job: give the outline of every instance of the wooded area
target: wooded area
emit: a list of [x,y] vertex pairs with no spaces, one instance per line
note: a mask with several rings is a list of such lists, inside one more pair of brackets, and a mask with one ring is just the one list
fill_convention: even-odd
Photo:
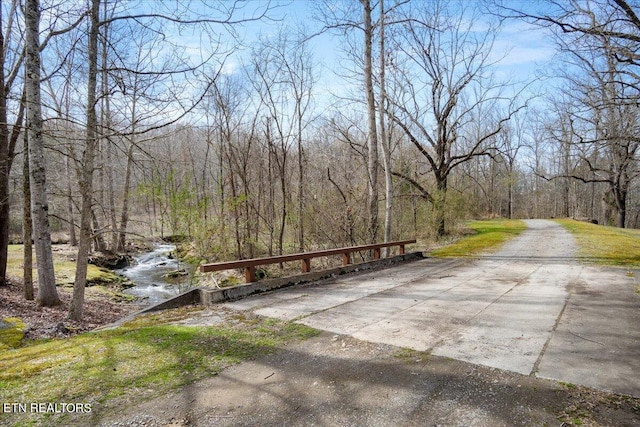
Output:
[[[512,1],[325,0],[305,4],[313,10],[314,22],[295,22],[283,18],[291,6],[280,2],[133,2],[121,0],[3,0],[0,13],[0,282],[5,284],[8,242],[25,241],[25,298],[32,298],[30,244],[33,239],[37,262],[38,302],[43,305],[58,304],[51,260],[52,234],[78,246],[76,278],[70,318],[81,319],[88,260],[91,251],[125,252],[131,239],[178,235],[190,240],[199,259],[222,261],[412,238],[438,239],[456,231],[466,217],[580,217],[619,227],[640,227],[640,195],[638,191],[640,4],[629,0],[546,0],[528,6]],[[558,49],[552,66],[547,66],[536,81],[523,81],[500,72],[500,63],[510,55],[497,49],[503,28],[515,22],[526,26],[532,37],[549,37]],[[339,40],[340,70],[323,69],[313,41],[326,33]],[[320,90],[319,81],[335,71],[332,94]],[[269,28],[258,35],[251,28]]]

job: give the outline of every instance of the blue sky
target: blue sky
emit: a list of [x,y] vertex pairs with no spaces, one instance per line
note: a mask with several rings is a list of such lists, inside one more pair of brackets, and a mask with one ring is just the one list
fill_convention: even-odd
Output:
[[[550,68],[548,65],[554,54],[554,46],[538,29],[534,29],[524,21],[505,21],[494,47],[494,58],[502,58],[496,69],[496,75],[500,80],[531,81],[537,77],[540,69]],[[233,28],[248,47],[239,50],[225,60],[224,73],[231,74],[238,72],[250,52],[250,47],[260,34],[264,36],[275,35],[282,25],[294,28],[301,25],[308,33],[317,33],[323,24],[314,19],[313,6],[318,4],[316,0],[272,0],[270,4],[275,7],[270,13],[272,20],[246,23]],[[322,109],[331,101],[330,93],[344,96],[357,85],[361,84],[359,79],[354,81],[347,81],[339,75],[345,65],[350,65],[341,48],[346,43],[340,34],[324,33],[309,40],[317,67],[316,72],[318,79],[315,89],[316,104]],[[191,31],[184,31],[179,34],[179,42],[195,64],[212,50],[208,37],[192,27]],[[187,13],[196,16],[211,12],[209,0],[193,0]],[[139,11],[159,7],[166,13],[171,13],[172,2],[155,3],[151,0],[141,0],[137,5]],[[256,10],[263,10],[267,2],[260,0],[248,0],[241,13],[248,17]],[[215,25],[213,30],[224,36],[223,26]],[[534,4],[517,0],[507,0],[513,4]],[[177,33],[172,28],[165,28],[168,34]],[[228,45],[234,45],[237,41],[227,38]],[[412,4],[419,5],[422,0],[412,0]],[[358,0],[343,0],[357,5]],[[483,22],[478,22],[478,28],[482,30]],[[470,2],[475,0],[464,0]]]
[[[503,58],[497,68],[498,77],[521,81],[527,81],[537,78],[540,69],[547,69],[555,53],[555,49],[551,41],[547,39],[541,31],[522,21],[511,20],[504,23],[502,30],[495,43],[494,54],[496,58]],[[277,25],[289,25],[293,27],[301,24],[308,32],[317,32],[323,25],[313,19],[313,8],[314,0],[272,1],[276,7],[273,14],[278,22],[253,23],[245,26],[240,32],[249,42],[260,33],[267,34],[277,32]],[[345,42],[338,34],[322,34],[312,39],[311,43],[316,61],[319,65],[320,80],[318,85],[323,91],[329,88],[336,90],[340,84],[345,84],[335,73],[344,62],[344,55],[339,47]],[[240,52],[238,57],[231,60],[230,71],[241,61],[240,57],[246,53]],[[529,1],[509,0],[512,5],[532,5]]]

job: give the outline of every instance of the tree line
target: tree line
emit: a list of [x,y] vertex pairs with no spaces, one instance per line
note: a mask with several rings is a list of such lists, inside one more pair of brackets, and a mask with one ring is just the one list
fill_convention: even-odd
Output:
[[[441,239],[456,231],[465,217],[581,217],[620,227],[638,227],[638,50],[640,39],[639,5],[625,0],[545,1],[522,11],[509,2],[370,0],[311,2],[314,26],[282,19],[290,4],[239,1],[195,4],[93,0],[83,3],[60,0],[14,0],[2,3],[0,45],[0,282],[5,283],[9,236],[21,235],[25,252],[25,297],[32,298],[31,243],[35,246],[39,305],[58,305],[51,253],[52,233],[64,233],[78,249],[76,279],[69,317],[81,319],[88,260],[91,251],[125,252],[135,237],[181,235],[190,241],[198,257],[209,260],[251,257],[410,237]],[[525,23],[531,32],[554,40],[556,56],[539,81],[519,81],[499,73],[504,55],[496,49],[505,25]],[[340,42],[340,69],[335,70],[336,90],[324,94],[321,84],[327,73],[313,47],[317,38],[328,35]],[[270,30],[253,38],[247,28],[259,24]]]

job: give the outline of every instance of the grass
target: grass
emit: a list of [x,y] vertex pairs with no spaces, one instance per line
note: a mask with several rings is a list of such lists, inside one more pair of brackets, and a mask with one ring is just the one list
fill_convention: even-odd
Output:
[[[640,268],[640,230],[626,229],[600,225],[568,219],[556,219],[555,221],[571,232],[575,237],[580,249],[580,257],[584,261],[600,265],[609,265],[633,268]],[[497,248],[511,238],[516,236],[526,229],[526,225],[522,221],[512,220],[485,220],[481,221],[470,221],[467,225],[472,234],[444,247],[432,251],[429,255],[440,257],[462,257],[473,256],[483,252]]]
[[[75,277],[76,262],[64,260],[54,252],[54,268],[56,280],[56,284],[62,286],[68,286],[73,285]],[[23,245],[9,245],[8,252],[7,275],[18,277],[23,277],[23,265],[24,261],[23,252]],[[107,285],[121,282],[123,279],[109,270],[89,264],[87,274],[87,281],[91,284],[102,284]],[[34,255],[33,266],[33,278],[37,277],[36,265]]]
[[21,319],[15,318],[5,318],[0,321],[0,351],[12,348],[16,348],[20,346],[24,335],[25,326]]
[[402,348],[393,354],[394,357],[406,363],[428,362],[431,356],[430,352],[426,351],[419,351],[407,348]]
[[602,265],[609,265],[636,268],[640,267],[640,230],[630,229],[624,229],[613,227],[600,225],[568,219],[559,219],[555,221],[563,226],[573,234],[579,247],[579,255],[584,261]]
[[524,222],[517,220],[501,220],[492,220],[470,221],[467,225],[472,234],[442,248],[432,251],[429,255],[440,257],[463,257],[476,255],[489,250],[495,249],[510,239],[517,236],[527,228]]
[[[268,319],[254,318],[250,319],[238,318],[224,325],[212,326],[185,326],[168,323],[189,314],[188,310],[180,309],[141,318],[120,328],[83,334],[71,338],[42,341],[17,349],[0,352],[0,402],[71,402],[91,405],[93,416],[98,416],[104,408],[117,408],[118,405],[151,397],[202,378],[217,374],[226,366],[266,353],[287,342],[312,336],[316,333],[313,329],[300,325]],[[2,414],[2,425],[68,425],[72,419],[65,415],[22,414]]]

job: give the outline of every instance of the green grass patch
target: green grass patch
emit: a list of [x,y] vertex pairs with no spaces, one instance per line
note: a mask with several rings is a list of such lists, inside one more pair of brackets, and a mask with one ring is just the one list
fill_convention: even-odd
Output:
[[574,384],[560,381],[559,384],[565,388],[569,390],[573,390],[577,388],[578,387]]
[[523,232],[527,227],[523,221],[515,220],[480,220],[467,222],[467,226],[470,232],[469,235],[451,244],[433,251],[428,255],[439,257],[464,257],[476,255],[489,250],[494,250],[507,241]]
[[[141,400],[220,372],[224,367],[271,351],[289,341],[306,338],[316,334],[315,330],[304,326],[270,319],[252,319],[251,325],[237,319],[223,325],[197,327],[163,323],[161,322],[183,318],[186,314],[180,311],[173,315],[171,310],[162,315],[151,315],[127,324],[120,328],[84,334],[69,338],[34,342],[26,347],[0,352],[0,402],[75,402],[92,404],[92,416],[98,416],[104,408],[116,408],[121,403]],[[44,416],[36,414],[3,414],[2,425],[68,425],[77,418],[67,415]]]
[[25,327],[24,323],[19,318],[5,318],[0,320],[0,351],[12,348],[19,348],[24,335]]
[[[53,252],[54,262],[54,268],[57,285],[67,286],[73,285],[75,278],[76,263],[75,262],[62,259]],[[87,272],[87,283],[95,285],[104,285],[117,284],[122,282],[123,278],[113,273],[112,271],[89,264]],[[23,277],[23,268],[24,262],[23,245],[9,245],[8,250],[7,274],[12,276]],[[35,253],[33,261],[33,278],[37,277]]]
[[431,356],[430,352],[423,351],[419,351],[407,348],[402,348],[392,355],[405,363],[411,363],[428,362]]
[[579,247],[579,255],[584,261],[602,265],[608,265],[630,267],[636,268],[640,266],[640,230],[630,229],[623,229],[614,227],[598,225],[569,219],[557,219],[555,221],[563,226],[573,234]]

